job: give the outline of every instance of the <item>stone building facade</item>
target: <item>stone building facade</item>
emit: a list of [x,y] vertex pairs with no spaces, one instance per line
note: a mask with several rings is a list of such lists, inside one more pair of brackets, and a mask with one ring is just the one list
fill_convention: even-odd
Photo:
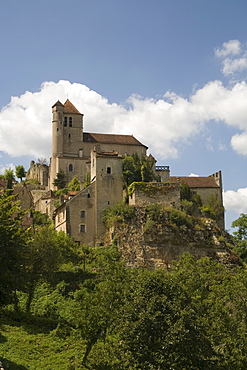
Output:
[[110,207],[123,199],[122,163],[122,157],[116,153],[98,153],[92,150],[91,157],[91,184],[77,194],[69,200],[61,205],[55,212],[55,228],[59,231],[61,230],[73,236],[78,243],[83,244],[93,245],[100,241],[100,237],[105,233],[105,227],[102,220],[104,209]]
[[[49,166],[32,162],[26,179],[35,178],[41,185],[30,188],[35,209],[54,218],[55,228],[71,235],[78,243],[92,245],[98,243],[105,230],[102,220],[102,216],[105,209],[123,200],[122,158],[126,155],[138,154],[140,158],[147,155],[147,147],[141,143],[134,137],[130,135],[121,135],[83,132],[83,116],[70,101],[66,100],[63,105],[59,100],[52,106],[52,151]],[[156,166],[157,181],[156,188],[163,188],[154,196],[138,190],[133,193],[129,204],[144,205],[158,202],[168,206],[180,208],[180,183],[185,181],[190,187],[192,192],[197,192],[205,204],[210,194],[217,194],[222,203],[222,181],[220,171],[208,177],[170,177],[170,170],[168,166]],[[60,199],[60,206],[57,207],[58,199],[54,195],[52,191],[56,189],[53,183],[59,171],[64,171],[66,187],[75,175],[81,184],[81,190]],[[84,189],[84,183],[90,179],[89,185]]]

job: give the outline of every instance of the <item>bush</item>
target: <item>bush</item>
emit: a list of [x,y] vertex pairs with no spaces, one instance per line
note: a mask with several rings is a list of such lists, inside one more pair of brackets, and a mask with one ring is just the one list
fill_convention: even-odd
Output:
[[159,221],[164,213],[164,208],[161,204],[155,203],[156,204],[152,204],[146,207],[146,212],[147,212],[149,216],[152,221]]
[[122,222],[123,223],[128,221],[134,217],[135,213],[135,207],[129,205],[122,202],[120,202],[111,207],[104,210],[103,221],[106,227],[109,228],[118,222]]
[[181,202],[181,206],[182,212],[183,210],[186,214],[191,215],[193,214],[194,208],[194,203],[191,201],[189,201],[185,199],[184,198]]
[[169,219],[171,222],[177,226],[181,226],[192,227],[192,220],[190,216],[183,212],[179,210],[171,208],[169,212]]

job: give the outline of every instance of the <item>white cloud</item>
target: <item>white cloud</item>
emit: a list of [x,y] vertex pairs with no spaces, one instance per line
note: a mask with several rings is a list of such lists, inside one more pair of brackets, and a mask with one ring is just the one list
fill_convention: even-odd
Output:
[[222,46],[215,49],[215,55],[220,58],[225,57],[229,55],[237,55],[240,53],[241,49],[241,44],[239,40],[229,40],[228,42],[224,42]]
[[223,61],[222,64],[223,65],[222,70],[223,74],[226,76],[235,74],[237,72],[241,72],[247,68],[247,58],[245,57],[241,57],[243,58],[233,59],[233,60],[228,58]]
[[239,40],[230,40],[230,41],[223,43],[222,47],[215,48],[215,53],[216,57],[221,58],[222,69],[221,70],[224,76],[232,78],[238,73],[240,73],[247,69],[247,54],[246,45],[241,44]]
[[4,173],[6,169],[10,169],[14,171],[15,173],[15,165],[11,163],[8,164],[4,166],[1,164],[0,165],[0,174],[4,174]]
[[230,190],[229,190],[223,193],[223,200],[225,208],[228,211],[233,211],[239,213],[247,213],[247,188],[241,188],[236,191]]
[[[162,159],[178,156],[181,143],[190,142],[197,134],[202,132],[207,122],[221,121],[243,133],[238,132],[232,137],[231,146],[238,154],[247,155],[247,86],[245,82],[236,83],[228,88],[223,86],[222,81],[211,81],[200,89],[194,91],[188,100],[172,92],[167,92],[160,100],[146,99],[133,94],[126,103],[126,107],[115,103],[110,104],[107,99],[84,85],[67,81],[57,82],[46,82],[41,85],[40,91],[33,93],[27,92],[19,97],[12,97],[10,103],[0,111],[0,149],[12,156],[20,156],[27,155],[35,158],[44,157],[49,157],[51,153],[51,127],[52,123],[51,106],[58,100],[64,103],[68,96],[71,101],[84,115],[84,131],[89,132],[132,134],[145,145],[149,146],[151,154]],[[211,144],[206,140],[206,144]],[[212,144],[208,147],[212,149]]]
[[199,175],[192,173],[188,176],[191,177],[199,177]]

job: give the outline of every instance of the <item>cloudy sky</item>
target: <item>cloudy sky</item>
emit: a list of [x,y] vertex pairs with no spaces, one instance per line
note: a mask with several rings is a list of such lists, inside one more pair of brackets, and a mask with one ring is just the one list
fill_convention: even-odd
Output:
[[50,158],[51,150],[51,106],[59,99],[62,103],[68,98],[84,115],[84,131],[92,132],[132,134],[149,147],[149,152],[155,156],[159,165],[170,165],[171,175],[192,175],[207,176],[219,170],[223,171],[224,201],[226,212],[226,228],[230,229],[232,220],[247,212],[247,30],[246,22],[247,0],[96,0],[48,0],[9,0],[1,3],[0,21],[1,43],[0,74],[0,174],[7,168],[22,164],[27,170],[31,159]]

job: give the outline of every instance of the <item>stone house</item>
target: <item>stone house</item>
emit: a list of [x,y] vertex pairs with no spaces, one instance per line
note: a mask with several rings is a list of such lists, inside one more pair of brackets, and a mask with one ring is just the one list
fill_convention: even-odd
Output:
[[207,201],[210,195],[214,194],[222,203],[222,176],[221,171],[219,171],[207,177],[192,176],[186,177],[178,176],[174,176],[170,177],[170,181],[172,182],[185,183],[190,187],[192,195],[196,193],[200,195],[200,196],[204,205]]
[[60,205],[55,211],[55,228],[59,231],[61,230],[73,236],[78,243],[83,244],[93,245],[97,243],[104,232],[105,228],[102,219],[103,213],[105,209],[115,204],[123,199],[122,163],[122,157],[116,153],[98,153],[92,150],[91,157],[91,184],[71,198]]

